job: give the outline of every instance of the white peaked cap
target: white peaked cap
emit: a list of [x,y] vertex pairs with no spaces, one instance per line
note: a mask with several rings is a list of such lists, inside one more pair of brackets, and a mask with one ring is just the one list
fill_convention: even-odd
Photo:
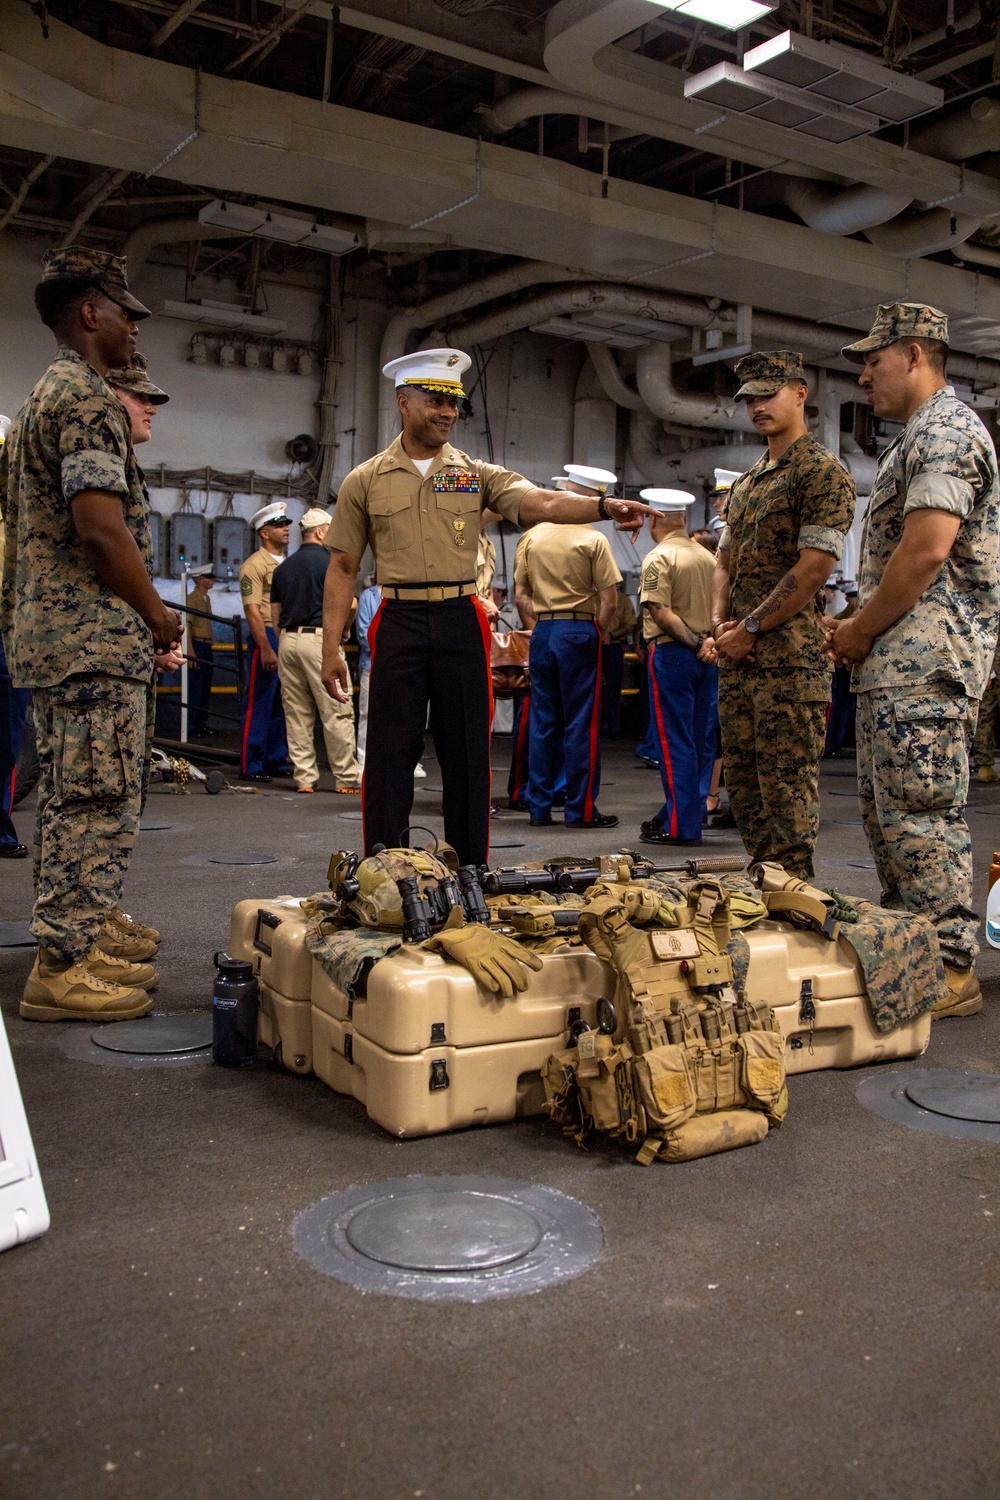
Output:
[[251,518],[250,523],[251,529],[255,532],[265,525],[270,524],[279,524],[288,522],[287,508],[285,501],[269,502],[258,510]]
[[195,567],[188,570],[188,575],[193,578],[202,577],[212,577],[214,574],[214,563],[207,563]]
[[734,484],[736,480],[742,476],[743,471],[733,471],[717,468],[714,471],[715,490],[719,492],[727,490]]
[[687,513],[689,508],[694,502],[696,497],[688,492],[679,490],[660,488],[650,488],[640,491],[640,498],[656,510],[664,514],[673,513]]
[[463,396],[462,376],[472,363],[471,357],[462,351],[450,348],[417,351],[388,362],[382,369],[383,376],[394,379],[395,388],[415,387],[443,394]]
[[564,464],[564,471],[570,480],[578,484],[591,489],[603,495],[608,487],[616,485],[618,481],[616,473],[598,468],[574,464]]

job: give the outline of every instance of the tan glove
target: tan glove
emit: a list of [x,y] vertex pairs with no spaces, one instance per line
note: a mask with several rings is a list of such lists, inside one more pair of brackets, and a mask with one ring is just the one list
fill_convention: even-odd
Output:
[[542,970],[542,959],[512,940],[480,924],[468,924],[445,929],[423,943],[424,949],[444,955],[465,967],[480,987],[491,993],[510,998],[527,987],[528,981],[527,969]]

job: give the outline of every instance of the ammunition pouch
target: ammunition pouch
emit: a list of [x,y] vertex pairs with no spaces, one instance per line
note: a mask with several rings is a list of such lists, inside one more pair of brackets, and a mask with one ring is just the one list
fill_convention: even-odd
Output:
[[724,949],[729,940],[728,896],[717,881],[704,880],[691,888],[686,908],[676,909],[677,927],[641,929],[628,919],[650,921],[650,904],[661,905],[659,894],[606,885],[593,890],[580,916],[580,933],[593,951],[613,964],[617,973],[615,1036],[583,1031],[573,1047],[554,1055],[543,1073],[549,1112],[581,1145],[592,1131],[604,1132],[630,1146],[639,1145],[637,1161],[684,1160],[759,1141],[783,1120],[787,1107],[783,1042],[770,1009],[733,992],[733,962]]

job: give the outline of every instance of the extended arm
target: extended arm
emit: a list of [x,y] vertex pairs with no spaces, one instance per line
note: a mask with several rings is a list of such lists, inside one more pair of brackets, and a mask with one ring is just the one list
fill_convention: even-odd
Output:
[[331,550],[324,588],[323,617],[323,648],[322,681],[328,693],[340,702],[350,702],[351,684],[346,660],[340,648],[340,643],[351,615],[355,593],[355,588],[361,557],[336,550]]
[[[760,633],[765,634],[775,629],[800,611],[816,594],[828,575],[835,559],[831,553],[805,547],[800,552],[797,560],[762,603],[752,611],[752,617],[760,621]],[[743,621],[721,633],[717,640],[719,654],[734,662],[742,661],[752,653],[755,638],[745,630]]]
[[881,579],[869,602],[854,615],[828,629],[828,644],[838,664],[848,666],[865,659],[879,636],[915,605],[936,577],[950,553],[961,524],[961,517],[949,511],[923,509],[910,512],[905,518],[900,540],[887,562]]
[[140,615],[152,632],[154,647],[159,651],[168,651],[182,640],[181,622],[177,613],[163,604],[149,578],[135,539],[125,522],[121,499],[114,493],[92,490],[77,492],[72,501],[73,521],[88,560],[105,583]]
[[[533,487],[522,496],[519,508],[519,525],[528,526],[545,521],[566,524],[589,524],[601,519],[599,499],[562,491],[551,491]],[[636,532],[641,528],[645,516],[656,513],[650,508],[638,502],[606,498],[604,502],[607,519],[613,520],[620,531]]]

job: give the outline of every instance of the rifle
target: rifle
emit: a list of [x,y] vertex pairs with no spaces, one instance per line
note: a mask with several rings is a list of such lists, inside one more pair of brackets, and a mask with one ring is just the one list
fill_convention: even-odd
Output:
[[491,870],[484,865],[480,870],[480,884],[487,895],[521,896],[539,892],[566,892],[581,893],[602,879],[616,880],[619,866],[625,861],[636,879],[644,879],[655,874],[684,874],[690,877],[710,874],[742,871],[745,867],[744,857],[735,855],[692,858],[675,865],[657,866],[637,852],[623,849],[616,855],[601,855],[585,861],[567,859],[550,861],[538,867],[518,866]]

